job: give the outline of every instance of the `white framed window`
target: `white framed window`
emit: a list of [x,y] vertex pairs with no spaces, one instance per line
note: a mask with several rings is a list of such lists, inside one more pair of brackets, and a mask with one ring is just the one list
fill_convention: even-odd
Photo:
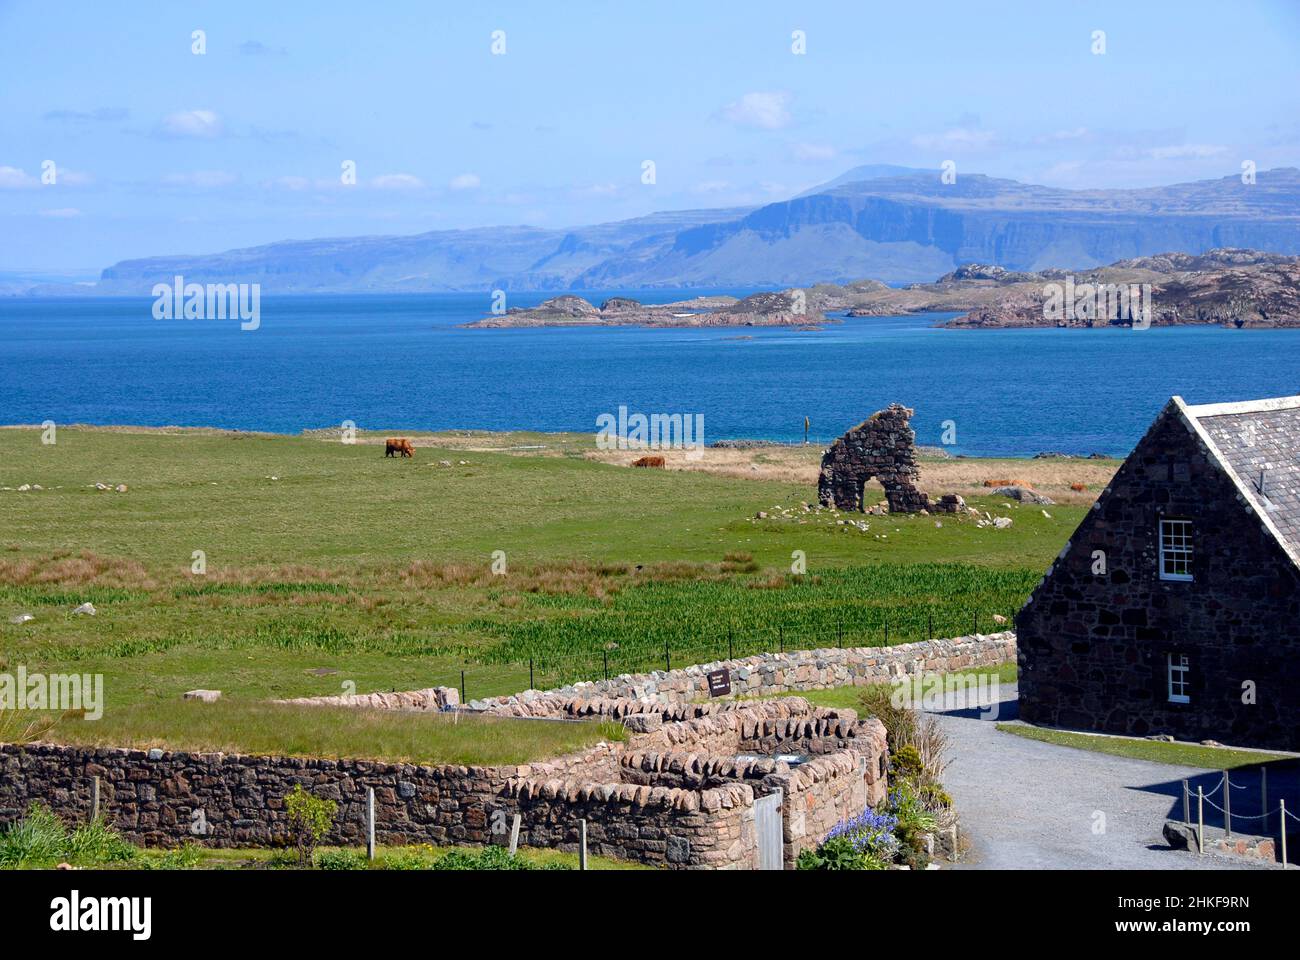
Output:
[[1167,672],[1168,702],[1185,704],[1190,703],[1190,684],[1189,679],[1190,671],[1189,658],[1185,655],[1169,653],[1167,660]]
[[1159,575],[1162,580],[1192,581],[1193,537],[1193,524],[1191,520],[1175,519],[1160,519]]

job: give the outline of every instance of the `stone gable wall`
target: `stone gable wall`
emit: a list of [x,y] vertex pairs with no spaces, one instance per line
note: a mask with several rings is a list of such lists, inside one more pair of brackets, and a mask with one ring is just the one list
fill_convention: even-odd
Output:
[[818,486],[818,496],[820,504],[844,510],[864,511],[863,483],[874,478],[882,484],[890,512],[916,512],[930,508],[929,497],[916,486],[920,476],[915,449],[915,434],[908,423],[914,411],[896,403],[876,413],[832,443],[823,456]]
[[[1176,414],[1168,412],[1154,424],[1093,507],[1018,617],[1020,716],[1028,722],[1133,735],[1170,734],[1178,738],[1297,750],[1300,744],[1300,577],[1283,551],[1251,514],[1231,481],[1209,460],[1200,440]],[[1193,582],[1164,581],[1159,578],[1159,521],[1162,517],[1194,520]],[[1171,654],[1190,657],[1190,704],[1168,702],[1166,658]],[[1103,551],[1107,571],[1094,575],[1095,551]],[[1254,684],[1255,703],[1243,703],[1244,683]]]

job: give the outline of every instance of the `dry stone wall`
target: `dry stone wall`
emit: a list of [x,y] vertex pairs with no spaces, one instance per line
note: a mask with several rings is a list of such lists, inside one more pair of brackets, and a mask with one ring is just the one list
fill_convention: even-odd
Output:
[[[572,849],[578,843],[578,820],[587,819],[590,851],[675,868],[753,868],[756,864],[754,800],[781,788],[789,811],[785,843],[790,859],[807,843],[815,843],[837,819],[860,811],[884,796],[885,731],[876,719],[858,720],[854,712],[817,709],[797,697],[777,703],[729,706],[685,721],[663,724],[663,712],[610,711],[660,719],[660,729],[547,762],[493,767],[424,766],[358,761],[147,751],[41,744],[0,746],[0,825],[18,819],[33,800],[45,803],[70,822],[89,819],[94,780],[100,781],[102,811],[109,823],[132,840],[159,847],[191,842],[223,847],[287,845],[291,839],[283,799],[297,784],[340,805],[327,843],[356,846],[364,842],[367,792],[373,787],[377,803],[376,834],[380,843],[503,843],[510,818],[520,813],[522,844]],[[739,760],[739,753],[776,746],[816,757],[794,769],[786,762]]]
[[[773,654],[474,702],[483,711],[525,717],[620,718],[632,733],[625,743],[605,743],[570,756],[530,764],[490,766],[392,764],[372,761],[267,757],[37,744],[0,746],[0,826],[15,821],[32,801],[44,802],[71,822],[89,819],[94,781],[99,779],[102,813],[126,838],[157,847],[192,842],[221,847],[286,845],[291,841],[283,800],[296,784],[340,804],[328,844],[363,844],[367,791],[374,788],[377,804],[376,835],[381,844],[505,842],[504,827],[516,811],[521,815],[521,844],[575,849],[580,819],[587,820],[590,851],[678,869],[719,868],[749,869],[757,865],[754,801],[781,789],[786,866],[837,823],[885,799],[887,745],[882,724],[851,711],[815,708],[799,696],[769,701],[709,701],[706,673],[723,665],[731,669],[733,693],[750,696],[881,681],[924,671],[947,672],[1007,662],[1015,658],[1015,635],[1002,632],[878,648],[832,649]],[[441,688],[406,693],[320,700],[401,710],[438,710],[453,702]],[[809,758],[795,765],[777,758],[779,753]]]
[[634,701],[617,709],[644,712],[635,702],[647,701],[664,705],[689,705],[709,698],[707,674],[722,667],[729,669],[733,696],[762,696],[884,681],[921,672],[945,673],[1016,662],[1016,635],[1011,630],[879,647],[829,648],[758,655],[703,664],[676,670],[624,675],[601,681],[582,682],[548,691],[528,691],[505,697],[471,700],[466,706],[499,714],[518,716],[544,716],[567,712],[584,715],[609,711],[600,706],[601,701]]

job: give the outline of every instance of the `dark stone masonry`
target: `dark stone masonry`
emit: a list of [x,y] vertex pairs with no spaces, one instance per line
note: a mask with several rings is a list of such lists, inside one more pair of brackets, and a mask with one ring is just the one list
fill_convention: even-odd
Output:
[[833,506],[844,511],[863,511],[867,509],[864,488],[868,480],[877,479],[884,489],[889,511],[911,513],[927,510],[957,511],[960,498],[953,496],[944,497],[940,504],[932,504],[927,494],[917,488],[920,472],[916,457],[915,434],[909,424],[913,410],[894,402],[886,410],[879,411],[832,443],[823,456],[818,486],[818,500],[824,506]]
[[1169,734],[1179,739],[1300,750],[1300,574],[1296,538],[1300,506],[1300,398],[1194,407],[1176,397],[1167,405],[1090,511],[1017,617],[1020,717],[1032,723],[1142,736]]

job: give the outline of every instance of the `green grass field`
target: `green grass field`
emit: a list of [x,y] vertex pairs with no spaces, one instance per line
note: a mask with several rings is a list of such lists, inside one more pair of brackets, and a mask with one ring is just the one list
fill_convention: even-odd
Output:
[[[420,449],[414,460],[384,459],[381,448],[300,437],[61,428],[56,446],[42,445],[36,429],[0,429],[0,668],[104,673],[109,711],[127,708],[146,727],[151,710],[198,686],[222,689],[228,701],[411,688],[465,682],[468,697],[510,693],[528,686],[530,656],[537,686],[610,672],[663,666],[666,647],[673,666],[764,649],[906,641],[994,627],[992,614],[1011,617],[1080,519],[1084,506],[1010,507],[996,498],[971,504],[1015,519],[1011,529],[978,528],[970,517],[870,517],[867,533],[799,508],[815,491],[793,483],[677,471],[632,470],[583,458],[584,439],[513,434],[503,446],[548,445],[546,453]],[[795,550],[806,556],[806,575],[790,573]],[[93,601],[97,616],[74,616],[73,607]],[[203,575],[191,572],[196,550],[207,559]],[[129,487],[124,493],[95,490],[96,482]],[[36,620],[16,626],[9,618],[25,612]],[[507,571],[492,572],[496,551]]]

